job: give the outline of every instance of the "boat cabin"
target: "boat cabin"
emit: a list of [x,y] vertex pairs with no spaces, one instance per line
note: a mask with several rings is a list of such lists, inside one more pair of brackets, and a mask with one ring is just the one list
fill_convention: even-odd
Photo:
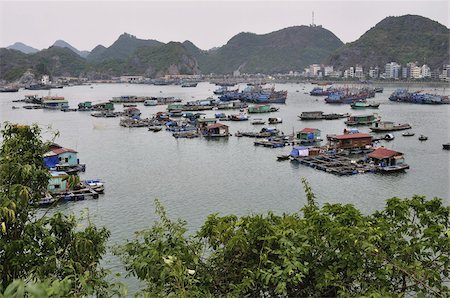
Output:
[[352,134],[347,134],[330,136],[329,138],[330,146],[337,149],[351,149],[364,148],[364,147],[372,144],[372,137],[370,134],[362,133],[350,133]]
[[167,109],[168,111],[177,110],[183,110],[185,108],[185,104],[179,103],[172,103],[168,105]]
[[220,123],[216,123],[206,127],[202,132],[203,136],[208,137],[228,137],[229,135],[229,128],[227,125]]
[[392,167],[405,166],[403,153],[381,147],[382,148],[378,148],[369,154],[368,153],[368,157],[378,166],[383,167]]

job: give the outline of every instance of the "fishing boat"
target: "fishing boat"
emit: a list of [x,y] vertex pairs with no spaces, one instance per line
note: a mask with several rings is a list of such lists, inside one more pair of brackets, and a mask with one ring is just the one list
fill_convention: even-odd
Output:
[[405,132],[401,134],[403,135],[401,136],[408,137],[413,136],[416,134],[412,132]]
[[266,121],[261,118],[254,118],[250,123],[253,125],[264,125]]
[[399,102],[404,102],[418,104],[449,104],[450,102],[448,96],[443,96],[435,94],[425,93],[420,92],[422,91],[410,92],[406,89],[402,88],[396,90],[390,95],[389,100]]
[[374,114],[371,114],[367,115],[353,115],[349,116],[345,123],[346,124],[350,126],[353,125],[369,125],[378,121],[379,121],[379,117],[376,117],[378,116]]
[[359,102],[355,102],[350,105],[352,109],[360,109],[371,108],[378,109],[380,105],[381,104],[369,103]]
[[386,134],[383,139],[387,141],[395,140],[393,139],[395,138],[393,134]]
[[150,131],[157,132],[161,131],[162,129],[162,127],[160,126],[149,126],[148,130]]
[[425,141],[429,138],[428,137],[424,135],[420,135],[418,139],[421,141]]
[[348,113],[331,113],[327,114],[323,114],[323,119],[328,120],[334,120],[338,119],[345,118],[349,117],[351,115]]
[[181,87],[197,87],[198,82],[197,84],[197,82],[186,82],[182,84]]
[[278,118],[268,118],[269,125],[270,124],[278,124],[282,123],[282,119],[277,117]]
[[125,103],[123,105],[124,108],[134,107],[138,107],[137,106],[136,104],[127,103],[129,104]]
[[299,120],[320,120],[324,118],[323,115],[324,112],[322,111],[304,111],[306,112],[302,112],[301,115],[297,116],[301,119]]
[[402,130],[411,129],[411,125],[409,124],[394,124],[394,122],[388,121],[381,121],[379,122],[375,122],[371,128],[369,129],[375,132],[380,132],[397,131]]

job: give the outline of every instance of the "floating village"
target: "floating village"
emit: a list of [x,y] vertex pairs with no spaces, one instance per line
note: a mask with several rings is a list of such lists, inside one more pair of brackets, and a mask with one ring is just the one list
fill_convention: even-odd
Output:
[[[349,113],[326,113],[322,111],[302,111],[297,118],[304,124],[300,131],[284,132],[276,127],[284,121],[277,115],[280,105],[286,104],[287,91],[277,91],[274,86],[258,84],[249,84],[240,90],[239,86],[218,82],[217,88],[210,97],[200,100],[184,101],[180,98],[125,95],[112,98],[104,102],[96,103],[89,101],[80,102],[77,107],[70,107],[68,100],[60,96],[40,96],[32,94],[16,100],[13,109],[47,109],[69,112],[90,113],[91,117],[106,118],[118,118],[117,125],[132,129],[137,128],[146,129],[151,133],[165,132],[175,138],[254,138],[253,145],[268,148],[290,147],[285,154],[277,155],[277,161],[288,161],[339,176],[367,173],[389,174],[395,172],[403,172],[410,168],[406,160],[407,152],[399,152],[380,145],[380,140],[386,145],[395,138],[393,131],[403,131],[402,137],[416,137],[418,142],[424,142],[429,138],[422,134],[415,136],[411,123],[397,123],[391,119],[383,119],[383,115],[377,113],[380,103],[370,102],[376,93],[382,93],[384,88],[354,87],[335,85],[314,87],[310,92],[304,92],[328,105],[348,105]],[[80,181],[77,173],[86,171],[86,166],[80,163],[75,150],[52,144],[49,152],[44,155],[44,164],[49,169],[51,176],[48,187],[48,192],[40,202],[39,206],[48,206],[56,202],[73,201],[99,197],[104,191],[104,183],[98,179]],[[449,104],[448,96],[397,89],[389,97],[390,101],[418,104]],[[337,121],[342,119],[347,127],[344,131],[323,131],[308,124],[309,120]],[[232,131],[235,121],[247,121],[257,130],[249,131]],[[152,106],[165,106],[164,110],[146,117],[142,117],[142,110]],[[442,150],[450,150],[450,143],[443,143]],[[189,83],[181,87],[196,87],[198,83]],[[119,105],[121,111],[115,111]]]

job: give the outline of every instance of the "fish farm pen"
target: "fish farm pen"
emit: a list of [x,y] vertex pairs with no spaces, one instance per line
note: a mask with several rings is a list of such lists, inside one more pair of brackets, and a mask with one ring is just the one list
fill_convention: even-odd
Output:
[[341,176],[348,175],[353,175],[361,173],[373,172],[377,171],[375,165],[371,164],[368,164],[362,160],[360,163],[353,161],[349,158],[343,156],[335,155],[318,155],[316,156],[295,157],[291,160],[296,161],[303,165],[307,166],[330,173]]

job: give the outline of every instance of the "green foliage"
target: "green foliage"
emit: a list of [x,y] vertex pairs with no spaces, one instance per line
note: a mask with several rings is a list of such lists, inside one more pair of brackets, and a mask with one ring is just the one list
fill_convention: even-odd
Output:
[[439,198],[426,201],[424,197],[415,196],[410,199],[393,198],[387,201],[385,209],[370,215],[364,215],[352,205],[326,204],[320,209],[308,184],[303,180],[308,203],[299,213],[276,215],[270,212],[265,216],[256,214],[239,217],[232,215],[224,216],[210,215],[200,229],[193,236],[186,236],[185,221],[170,221],[158,201],[157,212],[161,219],[151,228],[138,233],[139,238],[117,248],[116,253],[120,255],[130,272],[147,283],[149,295],[159,297],[171,296],[182,297],[254,297],[261,296],[304,297],[363,296],[368,297],[418,295],[449,296],[450,292],[446,284],[449,275],[450,249],[450,207],[444,206]]
[[[42,197],[47,188],[49,177],[48,171],[43,165],[42,158],[48,147],[41,140],[39,127],[35,125],[31,126],[24,126],[5,123],[2,133],[3,141],[0,151],[0,223],[2,228],[0,232],[0,293],[4,291],[5,296],[21,297],[21,293],[35,290],[40,287],[28,284],[41,280],[56,286],[55,281],[68,281],[61,285],[57,285],[65,288],[70,284],[70,293],[76,295],[97,295],[104,296],[116,289],[105,281],[107,271],[99,267],[99,262],[106,249],[106,242],[110,234],[105,228],[97,228],[87,219],[84,228],[79,227],[84,221],[76,220],[74,216],[57,213],[50,217],[46,216],[37,219],[33,205]],[[40,288],[46,287],[41,284]]]

